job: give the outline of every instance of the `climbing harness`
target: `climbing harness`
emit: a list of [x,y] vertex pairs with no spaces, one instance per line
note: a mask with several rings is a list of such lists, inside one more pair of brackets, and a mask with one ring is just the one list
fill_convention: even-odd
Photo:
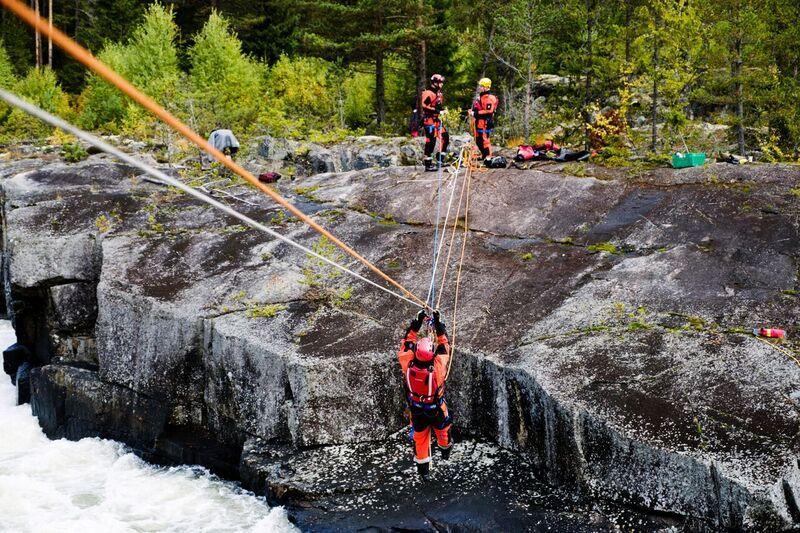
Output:
[[362,281],[404,301],[413,305],[418,305],[415,301],[370,280],[348,268],[273,230],[250,218],[236,210],[164,173],[142,161],[127,154],[87,132],[78,128],[30,103],[24,101],[7,91],[0,89],[0,98],[10,105],[19,108],[27,113],[84,141],[130,165],[139,169],[161,182],[179,189],[207,204],[241,221],[251,227],[274,237]]
[[40,17],[32,10],[18,0],[0,0],[0,3],[28,24],[50,38],[67,53],[113,85],[204,151],[214,157],[217,161],[261,191],[300,220],[325,237],[342,250],[368,268],[381,278],[401,291],[405,299],[412,300],[415,304],[427,307],[426,303],[346,244],[340,240],[268,186],[259,182],[257,178],[232,160],[226,157],[193,130],[135,87],[116,72],[97,59],[88,51],[55,27],[50,27],[47,20]]

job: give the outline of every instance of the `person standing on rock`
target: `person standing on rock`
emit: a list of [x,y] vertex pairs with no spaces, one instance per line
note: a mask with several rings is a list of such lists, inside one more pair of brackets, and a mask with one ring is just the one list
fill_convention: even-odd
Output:
[[[441,120],[441,116],[443,108],[443,95],[442,91],[445,78],[438,74],[433,74],[430,80],[430,87],[421,93],[420,102],[426,139],[424,150],[424,165],[426,171],[437,170],[442,161],[449,144],[449,135]],[[440,151],[437,157],[437,164],[434,164],[432,156],[438,139],[441,142]]]
[[443,459],[449,459],[452,446],[450,431],[452,421],[444,396],[444,391],[450,356],[450,344],[445,325],[441,319],[439,311],[433,311],[432,322],[436,335],[435,345],[428,337],[418,339],[419,330],[427,317],[425,310],[421,310],[411,322],[401,343],[398,355],[399,362],[404,376],[404,386],[411,417],[417,471],[422,479],[428,479],[430,470],[431,454],[431,430],[433,429]]
[[475,142],[485,162],[492,157],[492,152],[490,139],[494,126],[494,117],[499,101],[497,97],[491,92],[491,80],[488,78],[482,78],[478,83],[478,95],[474,102],[470,114],[475,118]]

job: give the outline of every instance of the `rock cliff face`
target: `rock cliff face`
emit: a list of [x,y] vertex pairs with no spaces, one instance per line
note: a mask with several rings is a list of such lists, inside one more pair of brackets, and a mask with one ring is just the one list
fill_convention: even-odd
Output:
[[[572,529],[612,527],[610,516],[646,511],[651,529],[679,523],[692,529],[785,528],[800,525],[797,448],[800,369],[792,358],[793,342],[776,349],[747,334],[756,325],[792,326],[797,312],[799,171],[788,167],[737,167],[718,165],[680,171],[661,170],[639,175],[596,171],[603,179],[571,176],[559,164],[539,168],[475,173],[456,353],[448,394],[461,440],[489,442],[455,455],[466,463],[499,464],[472,480],[472,489],[439,489],[449,503],[471,501],[496,474],[504,480],[493,488],[518,524],[567,520],[564,515],[519,510],[542,500],[511,481],[515,475],[608,505],[601,510],[576,509]],[[406,501],[391,492],[412,465],[396,433],[404,424],[400,377],[394,362],[396,345],[413,310],[364,285],[343,277],[169,189],[142,180],[128,168],[96,155],[79,165],[31,159],[2,165],[4,297],[20,338],[33,352],[32,407],[51,437],[103,436],[123,440],[153,461],[202,463],[282,502],[306,505],[297,518],[313,530],[328,520],[337,527],[465,525],[477,514],[455,517],[442,501]],[[436,184],[412,168],[391,167],[314,175],[279,185],[282,193],[412,290],[427,292]],[[253,192],[232,183],[226,201],[293,238],[335,256],[312,232]],[[442,306],[450,313],[453,286],[445,287]],[[402,515],[399,501],[428,515]],[[438,476],[466,475],[444,463]],[[369,454],[374,456],[365,472],[358,465]]]

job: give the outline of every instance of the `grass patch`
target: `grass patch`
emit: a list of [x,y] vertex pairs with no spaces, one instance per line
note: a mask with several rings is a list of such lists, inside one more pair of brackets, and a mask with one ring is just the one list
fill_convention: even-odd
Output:
[[564,173],[576,177],[592,177],[588,172],[587,165],[584,163],[576,162],[574,163],[568,163],[563,166],[562,171]]
[[76,163],[88,158],[89,154],[80,144],[74,143],[66,143],[61,146],[61,155],[64,160],[71,163]]
[[282,311],[288,308],[284,305],[280,304],[269,304],[265,305],[257,306],[249,308],[246,312],[246,316],[249,318],[273,318],[281,311]]
[[533,258],[534,257],[532,253],[531,252],[527,252],[520,255],[520,259],[523,261],[531,261]]
[[587,250],[591,253],[595,253],[604,252],[612,254],[618,254],[619,252],[617,246],[610,242],[604,242],[600,243],[594,244],[587,246]]

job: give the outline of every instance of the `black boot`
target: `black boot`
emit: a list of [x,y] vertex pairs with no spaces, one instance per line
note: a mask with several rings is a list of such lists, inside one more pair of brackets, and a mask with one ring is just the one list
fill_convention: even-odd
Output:
[[441,452],[441,456],[443,460],[449,460],[452,449],[452,444],[449,445],[451,446],[445,447],[439,447],[439,448]]
[[425,170],[426,171],[433,171],[437,170],[437,166],[434,163],[431,157],[425,157],[423,162]]
[[443,152],[439,152],[436,159],[440,166],[445,166],[445,165],[447,158],[447,153]]
[[417,472],[420,478],[424,481],[428,481],[430,478],[430,461],[423,463],[416,463],[417,468]]

